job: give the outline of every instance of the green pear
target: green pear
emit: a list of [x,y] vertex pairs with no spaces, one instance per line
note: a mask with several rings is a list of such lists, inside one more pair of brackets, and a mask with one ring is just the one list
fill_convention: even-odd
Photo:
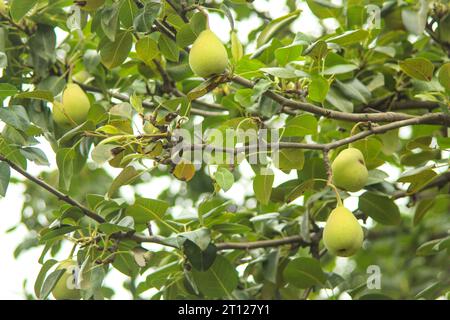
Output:
[[58,270],[65,269],[64,273],[58,281],[52,291],[53,297],[57,300],[79,300],[81,297],[80,290],[76,288],[76,282],[75,273],[77,265],[75,261],[69,260],[61,262],[57,269]]
[[62,95],[62,104],[54,100],[53,107],[53,117],[55,122],[62,127],[67,127],[72,126],[83,123],[87,118],[88,113],[90,108],[90,103],[89,99],[81,87],[75,84],[68,84]]
[[81,8],[82,9],[86,11],[92,11],[96,10],[102,6],[105,2],[105,0],[75,0],[75,3],[79,5]]
[[193,44],[189,56],[189,63],[192,71],[200,77],[207,78],[212,75],[223,73],[227,67],[228,61],[227,51],[220,40],[211,30],[207,29],[207,30],[202,31]]
[[338,187],[351,192],[355,192],[361,190],[367,182],[368,176],[368,172],[365,163],[363,154],[357,148],[347,148],[339,153],[339,155],[333,160],[332,167],[333,183]]
[[329,252],[337,256],[348,257],[356,253],[361,248],[363,240],[363,231],[355,216],[348,209],[341,205],[340,205],[331,212],[327,220],[323,233],[323,239],[325,246]]

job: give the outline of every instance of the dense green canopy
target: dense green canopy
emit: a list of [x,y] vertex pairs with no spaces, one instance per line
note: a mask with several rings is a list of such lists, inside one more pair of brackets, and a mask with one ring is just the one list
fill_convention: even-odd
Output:
[[[8,198],[8,183],[22,184],[25,188],[21,222],[31,233],[16,248],[16,257],[32,247],[42,248],[41,271],[28,298],[48,298],[63,273],[56,255],[76,260],[80,275],[75,280],[83,299],[110,298],[121,284],[103,280],[113,268],[127,276],[124,286],[134,298],[171,299],[334,299],[345,296],[354,299],[427,299],[448,298],[450,271],[448,267],[450,248],[449,139],[450,113],[450,5],[448,1],[386,1],[344,0],[340,6],[326,0],[274,1],[286,9],[284,16],[274,16],[251,1],[239,0],[0,0],[0,165],[0,195]],[[353,222],[333,225],[333,253],[324,246],[322,235],[328,215],[342,200],[364,229],[364,241],[361,249],[359,226]],[[348,147],[359,149],[355,162],[332,164],[337,155]],[[205,32],[189,59],[192,43],[208,28],[220,38]],[[30,175],[30,162],[43,167],[39,176]],[[304,33],[305,25],[316,24],[313,34]],[[351,253],[352,257],[340,258],[332,254]],[[342,174],[333,179],[333,167]],[[204,156],[194,162],[193,154]],[[207,79],[194,74],[190,66]],[[229,132],[232,139],[221,140]],[[355,184],[345,181],[360,178]]]

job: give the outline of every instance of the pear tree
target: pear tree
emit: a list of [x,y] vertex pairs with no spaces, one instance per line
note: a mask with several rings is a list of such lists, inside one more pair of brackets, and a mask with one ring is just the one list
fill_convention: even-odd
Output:
[[[5,227],[12,233],[27,229],[28,235],[15,245],[14,258],[39,250],[41,254],[35,262],[36,279],[16,274],[10,276],[25,284],[22,292],[26,298],[68,300],[113,299],[125,291],[132,299],[354,299],[448,299],[450,294],[448,259],[450,251],[450,171],[449,167],[450,129],[450,2],[443,0],[415,1],[312,0],[216,1],[194,0],[76,0],[72,1],[0,0],[0,207],[20,200],[21,211],[2,210],[2,215],[13,215],[18,224]],[[383,274],[379,290],[365,286],[369,267],[376,265]]]

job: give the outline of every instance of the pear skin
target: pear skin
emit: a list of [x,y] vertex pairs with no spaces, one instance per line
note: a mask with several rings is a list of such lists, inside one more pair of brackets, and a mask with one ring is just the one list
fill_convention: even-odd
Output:
[[61,127],[66,129],[70,128],[72,124],[70,120],[65,114],[64,108],[63,104],[57,101],[53,101],[53,107],[52,111],[53,119],[57,125],[58,124]]
[[80,290],[76,288],[75,284],[75,280],[74,273],[76,266],[76,262],[70,260],[66,260],[61,263],[57,268],[57,270],[66,269],[64,273],[58,281],[52,291],[53,297],[57,300],[79,300],[81,297]]
[[224,72],[228,63],[228,57],[226,49],[218,37],[211,30],[207,29],[207,30],[202,31],[193,44],[189,56],[189,63],[193,72],[200,77],[207,78],[215,74],[219,74]]
[[355,192],[361,190],[367,182],[368,176],[368,172],[365,163],[363,154],[357,148],[347,148],[339,153],[339,154],[334,160],[332,164],[332,172],[334,185],[340,188],[351,192]]
[[325,246],[329,252],[335,255],[343,257],[348,257],[353,255],[361,248],[364,236],[362,228],[353,213],[343,206],[339,206],[330,213],[323,232],[323,239]]
[[62,95],[62,103],[54,102],[53,105],[53,117],[56,123],[62,127],[73,126],[80,124],[86,121],[87,117],[90,107],[90,103],[89,99],[84,91],[78,85],[74,84],[68,84]]

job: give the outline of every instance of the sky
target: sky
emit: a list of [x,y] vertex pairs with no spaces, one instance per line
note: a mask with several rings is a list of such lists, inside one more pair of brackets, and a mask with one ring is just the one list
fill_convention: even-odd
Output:
[[[23,200],[23,186],[10,183],[6,197],[0,199],[0,213],[1,217],[0,232],[0,299],[23,299],[23,281],[27,279],[26,290],[33,293],[33,285],[40,268],[38,261],[42,248],[31,249],[20,255],[18,259],[14,259],[13,253],[18,243],[26,236],[28,232],[24,226],[20,226],[8,235],[5,231],[18,224],[20,217],[20,213]],[[301,2],[298,7],[303,10],[300,18],[294,22],[292,26],[293,30],[317,36],[320,28],[316,18],[311,13],[305,3]],[[285,6],[279,4],[280,0],[255,0],[254,4],[257,9],[265,11],[273,18],[281,16],[289,12]],[[129,299],[130,295],[121,287],[125,276],[116,271],[111,271],[105,282],[116,291],[114,299]],[[229,24],[216,14],[210,14],[210,26],[225,43],[229,41]],[[39,167],[29,162],[29,172],[36,176],[43,170],[50,171],[56,168],[54,154],[50,147],[45,142],[40,146],[49,157],[50,167]],[[242,41],[246,42],[247,34],[257,22],[255,17],[237,23],[238,35]],[[241,202],[250,184],[237,184],[227,192],[226,196]],[[156,190],[160,189],[160,183],[168,183],[169,179],[165,180],[159,179],[141,186],[137,189]],[[352,197],[346,200],[346,204],[351,210],[356,208],[356,198]],[[282,173],[276,176],[276,185],[291,177]],[[121,191],[125,193],[131,190],[124,187]],[[14,177],[22,179],[22,177],[13,172]],[[248,172],[245,168],[241,168],[242,172]],[[63,250],[63,254],[67,255],[67,251]],[[334,23],[330,22],[330,28]],[[0,122],[0,130],[3,126]],[[251,52],[251,46],[248,51]],[[149,197],[158,195],[154,194]],[[150,291],[147,296],[151,295]]]

